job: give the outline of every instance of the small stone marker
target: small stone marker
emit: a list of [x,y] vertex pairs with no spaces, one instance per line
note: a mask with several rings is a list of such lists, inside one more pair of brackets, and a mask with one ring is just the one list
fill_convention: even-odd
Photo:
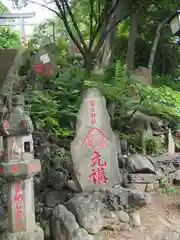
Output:
[[175,142],[171,131],[169,128],[168,137],[168,153],[173,154],[175,153]]
[[95,188],[102,189],[112,187],[120,182],[120,176],[117,159],[117,150],[116,139],[115,135],[112,130],[110,124],[110,119],[108,113],[106,109],[106,103],[105,98],[101,95],[99,91],[95,89],[89,89],[85,95],[83,102],[80,108],[79,115],[77,120],[76,131],[76,136],[71,145],[72,162],[74,173],[74,180],[77,185],[82,191],[87,190],[91,190]]
[[138,67],[138,68],[134,70],[134,75],[137,79],[146,84],[147,84],[151,85],[152,83],[152,77],[148,68],[141,66]]
[[43,78],[48,79],[50,79],[56,75],[58,70],[57,64],[55,60],[55,58],[51,52],[44,47],[41,47],[37,53],[36,54],[34,58],[34,60],[32,68],[33,72],[37,75],[35,76],[43,76]]
[[[41,165],[40,160],[34,159],[33,143],[32,136],[33,127],[32,122],[30,118],[24,111],[23,107],[24,103],[24,99],[20,96],[14,96],[12,99],[12,112],[5,114],[4,120],[1,122],[0,131],[3,137],[4,149],[3,148],[4,154],[4,161],[0,163],[0,175],[3,175],[9,181],[8,192],[8,221],[9,225],[8,232],[3,233],[0,237],[1,240],[7,239],[44,240],[44,235],[42,229],[38,228],[37,227],[35,222],[34,195],[33,176],[37,174],[41,169]],[[24,238],[20,237],[24,235]]]

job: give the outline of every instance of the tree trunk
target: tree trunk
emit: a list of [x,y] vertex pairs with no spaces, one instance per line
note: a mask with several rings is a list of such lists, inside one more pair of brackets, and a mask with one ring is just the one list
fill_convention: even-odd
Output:
[[[112,48],[115,37],[116,32],[116,28],[113,28],[106,37],[103,44],[100,49],[96,58],[96,65],[94,66],[94,70],[100,74],[102,74],[104,71],[108,66],[110,62],[112,52]],[[106,20],[106,22],[104,22],[104,25],[101,30],[102,33],[108,29],[113,25],[114,25],[117,20],[116,13],[116,9],[115,11],[111,16],[111,18]]]
[[150,75],[152,75],[152,70],[155,57],[158,44],[161,32],[162,29],[164,25],[160,24],[158,28],[157,29],[155,37],[151,51],[150,56],[148,67]]
[[86,52],[84,59],[84,67],[87,71],[88,76],[90,77],[92,72],[93,70],[94,72],[94,65],[93,67],[94,63],[93,65],[94,60],[91,52],[87,53]]
[[[109,64],[111,59],[112,49],[114,43],[116,38],[116,33],[117,27],[114,27],[105,38],[104,43],[99,51],[99,52],[96,59],[96,63],[95,70],[100,73],[103,73],[105,68],[107,68]],[[123,17],[125,13],[131,5],[131,0],[122,0],[121,2],[120,0],[116,8],[116,9],[112,15],[111,14],[111,19],[107,19],[107,20],[104,25],[104,29],[103,27],[102,30],[103,32],[105,27],[107,29],[108,29],[115,24],[118,20],[123,19]]]
[[133,12],[131,16],[131,25],[129,33],[128,45],[127,56],[127,65],[129,70],[132,71],[134,70],[134,63],[135,49],[135,45],[137,36],[138,20],[138,10],[137,10]]
[[150,73],[152,76],[152,70],[155,57],[158,44],[162,29],[169,19],[169,16],[168,18],[164,20],[164,21],[160,23],[156,31],[156,33],[153,44],[150,55],[148,67]]

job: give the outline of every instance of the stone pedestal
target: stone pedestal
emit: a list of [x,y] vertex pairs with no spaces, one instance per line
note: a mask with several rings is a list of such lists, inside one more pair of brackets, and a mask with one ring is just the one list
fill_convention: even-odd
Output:
[[9,201],[8,205],[9,213],[9,232],[33,231],[35,227],[35,219],[34,198],[34,193],[33,178],[29,178],[31,179],[26,179],[22,181],[10,183],[9,186],[9,190],[8,197]]
[[23,107],[23,99],[19,96],[17,96],[12,99],[12,112],[6,114],[1,124],[0,128],[0,132],[3,137],[3,145],[1,148],[3,158],[3,162],[0,163],[0,175],[4,176],[8,180],[9,184],[8,189],[8,231],[3,233],[0,237],[1,240],[6,240],[10,239],[15,240],[43,240],[44,238],[43,230],[35,224],[35,218],[34,190],[33,181],[33,176],[41,171],[41,165],[40,160],[34,159],[33,142],[32,135],[33,127],[32,122],[28,115],[24,112]]

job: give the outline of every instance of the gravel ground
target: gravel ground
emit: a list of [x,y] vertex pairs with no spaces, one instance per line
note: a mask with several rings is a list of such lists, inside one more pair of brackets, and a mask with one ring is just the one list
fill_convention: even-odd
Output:
[[152,203],[145,208],[140,210],[141,220],[141,227],[134,229],[131,231],[125,231],[110,237],[109,240],[180,240],[180,191],[176,192],[178,193],[173,193],[169,194],[157,192],[152,194]]

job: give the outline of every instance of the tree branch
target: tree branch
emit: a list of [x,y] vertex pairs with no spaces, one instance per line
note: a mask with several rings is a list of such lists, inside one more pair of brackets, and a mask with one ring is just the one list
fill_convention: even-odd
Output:
[[37,5],[47,9],[53,12],[59,16],[57,11],[51,8],[50,8],[43,4],[39,3],[35,2],[37,1],[28,0],[28,3],[36,4]]
[[[105,4],[105,8],[104,6],[102,14],[98,14],[100,15],[98,17],[98,21],[94,28],[93,34],[93,38],[91,40],[91,50],[94,42],[94,41],[96,38],[100,30],[103,25],[104,19],[106,17],[104,17],[107,11],[108,7],[108,0],[107,0]],[[100,13],[100,1],[98,6],[99,10],[99,13]],[[90,50],[90,47],[89,48]]]
[[[108,0],[106,0],[105,6],[104,6],[103,10],[98,19],[98,23],[96,28],[94,32],[94,39],[96,37],[100,30],[102,26],[104,21],[104,17],[106,13],[108,6]],[[99,5],[99,10],[100,8],[100,3]]]
[[108,22],[114,12],[116,8],[119,3],[120,0],[116,0],[112,7],[111,7],[109,11],[109,5],[113,2],[110,2],[107,0],[104,7],[103,12],[101,15],[100,20],[99,18],[99,23],[94,32],[94,36],[93,41],[93,43],[95,39],[103,26],[104,23],[107,18]]
[[94,6],[94,0],[90,0],[90,12],[89,16],[90,26],[90,31],[89,35],[90,33],[89,40],[89,45],[88,50],[91,51],[93,43],[94,38],[93,25],[93,20]]
[[126,14],[125,15],[122,19],[120,19],[113,24],[107,29],[106,28],[102,35],[97,44],[94,50],[94,55],[96,56],[99,50],[103,44],[106,37],[118,24],[126,19],[135,11],[139,8],[141,7],[142,3],[139,3],[139,4]]
[[[94,15],[94,20],[95,20],[95,28],[98,24],[99,20],[98,20],[99,19],[99,16],[97,17],[95,11],[93,12],[93,15]],[[99,15],[99,14],[98,14]]]
[[64,4],[62,2],[62,5],[60,4],[58,0],[54,0],[56,4],[56,5],[61,13],[62,17],[63,18],[61,18],[64,24],[69,35],[73,41],[76,45],[79,50],[83,56],[84,58],[85,54],[84,50],[79,42],[74,35],[70,26],[68,22],[65,8]]
[[107,18],[110,18],[111,16],[115,11],[120,1],[121,0],[115,0],[115,2],[111,8],[110,9],[108,13],[107,11]]
[[85,52],[88,51],[87,45],[86,44],[81,33],[76,21],[73,13],[72,12],[70,7],[67,1],[68,0],[62,0],[62,1],[65,5],[71,18],[73,25],[77,33],[82,44],[85,51]]
[[150,74],[152,74],[152,70],[155,57],[158,44],[161,33],[162,30],[164,26],[168,21],[170,19],[169,15],[165,20],[160,23],[156,31],[156,33],[152,47],[150,55],[149,64],[148,62],[148,67]]
[[100,21],[101,13],[101,7],[100,0],[99,0],[97,4],[98,4],[97,8],[98,14],[98,23]]
[[[54,0],[56,5],[62,16],[61,18],[63,21],[63,17],[66,17],[66,13],[63,7],[63,4],[62,7],[58,0]],[[59,15],[58,14],[58,16],[59,16]]]

